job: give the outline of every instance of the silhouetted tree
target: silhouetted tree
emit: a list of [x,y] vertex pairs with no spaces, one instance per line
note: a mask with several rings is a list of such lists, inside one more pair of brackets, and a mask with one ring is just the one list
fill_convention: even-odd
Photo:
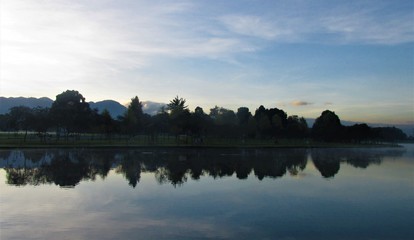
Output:
[[257,122],[259,132],[261,136],[270,137],[283,137],[287,122],[287,115],[284,111],[277,108],[265,109],[262,105],[257,109],[256,109],[254,117]]
[[196,107],[194,113],[192,113],[191,122],[191,131],[194,136],[198,137],[197,140],[198,143],[201,143],[202,139],[201,136],[205,135],[210,127],[211,126],[211,122],[209,117],[204,111],[201,107]]
[[26,141],[27,135],[28,130],[32,127],[33,119],[33,114],[32,110],[28,107],[22,106],[17,106],[19,107],[14,107],[10,109],[9,120],[10,120],[10,124],[9,125],[16,130],[21,130],[25,131],[24,140],[25,141]]
[[214,108],[210,109],[210,113],[209,115],[213,122],[214,123],[213,134],[220,137],[234,137],[238,135],[238,132],[236,126],[237,122],[237,118],[235,113],[231,110],[221,107],[215,106]]
[[261,137],[265,137],[265,136],[269,137],[272,136],[272,126],[271,121],[267,115],[267,114],[262,112],[260,113],[255,114],[255,118],[257,122],[258,131],[259,131]]
[[143,115],[142,104],[137,96],[133,97],[135,98],[132,98],[130,103],[125,113],[123,118],[123,122],[125,129],[123,130],[133,136],[137,134],[142,130],[143,126]]
[[326,111],[322,112],[321,116],[316,119],[314,124],[312,128],[312,137],[318,140],[329,141],[334,141],[341,140],[342,138],[342,130],[343,130],[339,117],[333,112],[329,110],[324,110]]
[[169,125],[169,116],[167,112],[163,110],[164,111],[161,111],[154,116],[152,118],[152,122],[154,127],[154,131],[158,133],[168,133],[170,128]]
[[85,99],[78,91],[72,90],[68,90],[56,96],[56,100],[54,101],[50,110],[50,113],[54,123],[58,130],[65,130],[67,137],[69,133],[77,132],[82,132],[88,129],[91,121],[91,115],[92,111],[89,106]]
[[48,129],[52,127],[53,124],[50,120],[50,109],[48,108],[37,107],[32,109],[33,116],[33,120],[32,124],[33,128],[38,134],[38,135],[42,140],[46,140],[47,132]]
[[177,96],[172,100],[171,100],[169,104],[167,104],[167,109],[169,112],[170,121],[170,125],[172,133],[176,135],[178,137],[179,134],[186,134],[189,132],[190,128],[190,121],[191,115],[187,107],[189,106],[185,105],[186,101],[186,100]]
[[10,119],[10,114],[8,113],[4,114],[0,114],[0,130],[3,131],[9,131],[10,129],[11,120]]
[[299,118],[298,116],[294,115],[293,116],[289,116],[287,119],[287,137],[300,139],[302,138],[306,138],[308,135],[308,126],[306,121],[303,117]]
[[399,141],[407,139],[407,136],[402,130],[395,127],[379,127],[377,128],[373,128],[372,130],[372,134],[374,138],[383,141]]
[[370,138],[371,136],[371,128],[366,124],[356,124],[352,126],[345,127],[345,134],[344,138],[349,141],[358,142],[364,141]]
[[185,106],[186,100],[177,96],[172,100],[171,100],[169,104],[167,104],[167,109],[170,113],[172,115],[178,114],[182,112],[187,109],[188,106],[186,104]]
[[112,117],[107,109],[104,109],[101,114],[99,114],[95,117],[97,117],[97,124],[99,129],[98,131],[105,134],[108,137],[112,136],[110,135],[116,132],[116,122]]
[[249,110],[249,108],[245,107],[239,107],[236,114],[239,126],[240,125],[247,125],[249,119],[252,115]]

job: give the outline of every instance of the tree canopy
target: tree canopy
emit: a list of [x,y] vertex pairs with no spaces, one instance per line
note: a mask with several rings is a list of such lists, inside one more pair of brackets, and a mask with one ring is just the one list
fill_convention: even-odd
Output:
[[252,139],[270,139],[274,140],[286,138],[301,139],[313,139],[318,141],[335,142],[359,142],[371,140],[380,141],[394,141],[403,140],[408,137],[399,129],[394,127],[382,127],[372,128],[365,124],[356,124],[352,126],[343,126],[339,117],[332,110],[324,110],[309,129],[305,118],[295,115],[289,116],[283,109],[273,108],[266,108],[262,105],[255,110],[253,116],[248,107],[239,107],[236,112],[227,108],[216,106],[210,109],[209,115],[200,107],[196,107],[192,113],[186,104],[186,99],[176,96],[166,106],[161,108],[156,115],[151,116],[143,112],[143,106],[138,97],[132,98],[124,114],[119,119],[113,119],[108,111],[97,112],[97,110],[92,110],[81,93],[74,90],[68,90],[58,95],[50,108],[30,108],[22,106],[11,108],[9,113],[0,115],[0,131],[36,131],[40,137],[45,137],[49,131],[56,131],[58,137],[62,132],[66,137],[76,133],[101,133],[109,137],[114,134],[127,135],[131,137],[139,135],[147,135],[153,138],[160,134],[176,136],[178,141],[180,136],[190,136],[198,142],[207,137],[215,138]]

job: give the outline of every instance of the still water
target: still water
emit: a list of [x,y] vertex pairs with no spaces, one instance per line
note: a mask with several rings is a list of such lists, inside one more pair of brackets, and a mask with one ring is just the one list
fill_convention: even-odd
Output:
[[126,149],[70,149],[0,150],[0,239],[236,239],[414,239],[414,145],[405,145],[401,148],[339,149]]

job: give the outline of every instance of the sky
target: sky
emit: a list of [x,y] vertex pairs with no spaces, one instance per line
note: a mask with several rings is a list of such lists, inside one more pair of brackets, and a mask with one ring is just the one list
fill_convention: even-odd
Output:
[[200,105],[207,114],[215,105],[235,110],[243,106],[249,108],[252,113],[261,105],[270,108],[277,107],[292,115],[316,118],[326,109],[332,110],[343,120],[373,123],[414,124],[414,1],[347,0],[341,1],[306,0],[270,1],[248,0],[229,1],[217,0],[175,0],[128,1],[90,0],[86,1],[66,0],[47,1],[41,0],[0,0],[0,97],[48,97],[52,99],[65,90],[77,90],[89,101],[112,99],[125,104],[136,95],[140,100],[167,103],[177,95],[187,100],[190,110]]

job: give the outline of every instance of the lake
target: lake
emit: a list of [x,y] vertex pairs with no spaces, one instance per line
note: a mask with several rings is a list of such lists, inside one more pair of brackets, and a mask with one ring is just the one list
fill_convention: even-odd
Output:
[[0,239],[237,239],[414,239],[414,145],[404,145],[400,148],[308,149],[175,149],[171,148],[127,149],[32,149],[0,150]]

